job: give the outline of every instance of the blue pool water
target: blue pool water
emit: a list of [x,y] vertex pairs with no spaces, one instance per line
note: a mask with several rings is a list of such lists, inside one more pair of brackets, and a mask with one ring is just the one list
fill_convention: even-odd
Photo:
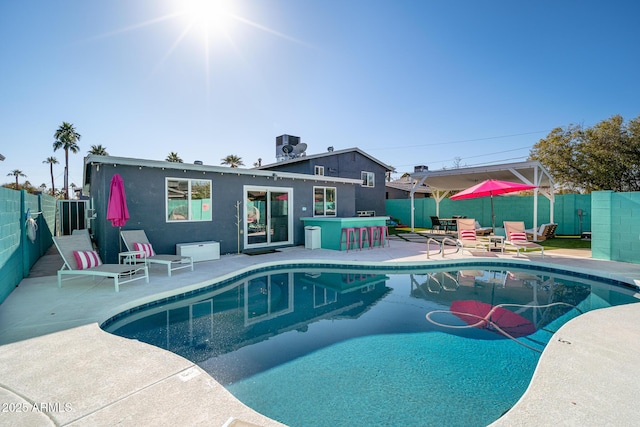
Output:
[[[476,266],[463,270],[414,269],[402,272],[392,271],[315,268],[311,267],[252,273],[181,298],[152,305],[108,321],[103,327],[110,332],[168,349],[198,364],[249,407],[291,426],[324,426],[357,425],[422,426],[437,425],[484,426],[496,420],[520,398],[528,386],[543,347],[560,326],[585,311],[637,301],[630,290],[609,284],[539,271]],[[470,311],[476,306],[494,307],[491,316]]]

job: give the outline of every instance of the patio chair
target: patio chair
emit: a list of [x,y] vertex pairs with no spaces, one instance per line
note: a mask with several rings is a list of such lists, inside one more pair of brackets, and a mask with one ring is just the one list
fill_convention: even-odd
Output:
[[519,256],[521,249],[524,253],[529,250],[541,250],[541,256],[544,257],[544,247],[536,243],[527,240],[527,236],[525,229],[524,222],[520,221],[504,221],[505,237],[505,243],[508,247],[515,248],[517,252],[517,256]]
[[485,251],[489,251],[489,241],[479,238],[476,234],[475,219],[471,218],[457,219],[457,246],[463,251],[470,248],[479,249]]
[[430,216],[431,222],[432,224],[431,231],[435,232],[436,230],[438,231],[443,230],[443,224],[442,224],[437,216]]
[[539,241],[543,241],[547,239],[555,236],[555,231],[558,225],[554,223],[548,223],[546,224],[542,224],[537,230],[529,229],[525,230],[528,240]]
[[142,250],[146,252],[146,257],[136,258],[135,261],[140,262],[145,262],[156,264],[166,265],[168,277],[173,271],[185,268],[190,268],[193,272],[193,258],[189,256],[162,254],[156,254],[144,231],[145,230],[121,230],[120,235],[128,251],[138,251]]
[[64,264],[61,269],[57,271],[58,285],[61,289],[62,281],[62,275],[93,276],[110,278],[114,280],[115,292],[119,292],[119,285],[123,284],[144,278],[147,283],[149,283],[148,268],[145,266],[118,264],[103,264],[98,254],[93,247],[88,234],[84,233],[79,233],[66,236],[54,236],[53,239],[55,245],[63,260]]

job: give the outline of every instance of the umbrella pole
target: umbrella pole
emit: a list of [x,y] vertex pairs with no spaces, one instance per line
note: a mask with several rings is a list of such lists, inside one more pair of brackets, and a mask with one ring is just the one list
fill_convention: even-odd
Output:
[[491,199],[491,208],[492,224],[493,232],[495,235],[496,230],[495,229],[495,221],[494,204],[493,197],[492,193],[490,197]]

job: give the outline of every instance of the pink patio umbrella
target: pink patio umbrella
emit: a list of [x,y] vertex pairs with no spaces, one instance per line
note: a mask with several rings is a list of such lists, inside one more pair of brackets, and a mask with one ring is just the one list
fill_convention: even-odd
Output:
[[492,227],[495,232],[495,217],[493,199],[493,195],[498,195],[522,191],[538,188],[534,185],[489,179],[464,190],[449,198],[452,200],[457,200],[490,196],[491,197],[492,221]]
[[[110,192],[106,218],[111,221],[113,227],[119,227],[120,232],[121,227],[125,225],[128,219],[130,218],[126,201],[126,197],[123,180],[119,174],[115,174],[112,178],[110,188]],[[120,236],[118,238],[120,245],[119,247],[121,252]]]

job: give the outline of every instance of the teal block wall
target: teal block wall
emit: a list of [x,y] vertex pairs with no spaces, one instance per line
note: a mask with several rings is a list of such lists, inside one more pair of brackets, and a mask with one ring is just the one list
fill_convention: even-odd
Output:
[[1,187],[0,188],[0,302],[3,301],[23,278],[20,217],[21,203],[21,192]]
[[616,193],[610,191],[592,192],[592,216],[591,220],[592,234],[592,258],[634,263],[640,263],[640,192]]
[[[55,225],[56,199],[47,195],[34,195],[21,191],[0,187],[0,304],[19,284],[23,278],[27,277],[31,268],[35,263],[49,248],[53,244],[52,237]],[[38,225],[36,241],[31,242],[26,235],[26,213],[29,209]]]

